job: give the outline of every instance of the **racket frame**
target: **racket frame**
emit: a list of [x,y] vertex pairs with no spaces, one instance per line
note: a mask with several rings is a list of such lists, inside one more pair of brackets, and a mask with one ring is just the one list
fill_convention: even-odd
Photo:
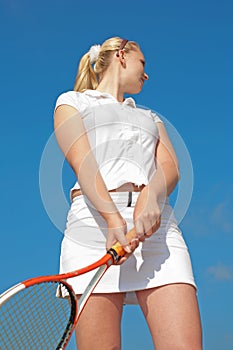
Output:
[[[77,270],[70,272],[66,273],[47,276],[40,276],[35,278],[31,278],[17,284],[6,291],[0,295],[0,307],[6,302],[14,295],[25,289],[37,284],[49,282],[56,282],[61,283],[65,285],[68,291],[70,297],[71,303],[71,316],[69,321],[67,324],[62,337],[56,349],[57,350],[61,350],[65,349],[68,343],[75,328],[79,318],[89,298],[96,286],[110,266],[118,263],[121,257],[123,257],[126,253],[123,248],[118,242],[112,248],[108,250],[106,254],[99,260],[87,266]],[[66,281],[67,279],[79,276],[91,271],[95,270],[96,268],[97,270],[78,301],[74,291],[71,285]],[[126,236],[129,242],[135,236],[135,232],[133,228],[132,230],[128,232]],[[75,314],[73,318],[73,313]]]

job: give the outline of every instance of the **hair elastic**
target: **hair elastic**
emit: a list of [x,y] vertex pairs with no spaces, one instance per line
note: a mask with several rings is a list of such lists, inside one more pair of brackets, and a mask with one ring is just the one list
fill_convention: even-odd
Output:
[[93,64],[97,61],[99,54],[101,46],[99,45],[93,45],[89,50],[90,63]]

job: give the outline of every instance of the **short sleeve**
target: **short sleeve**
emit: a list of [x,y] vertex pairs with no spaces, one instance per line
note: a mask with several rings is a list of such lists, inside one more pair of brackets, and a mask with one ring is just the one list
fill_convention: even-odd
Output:
[[81,113],[83,112],[86,107],[86,105],[83,101],[83,99],[81,93],[73,91],[69,91],[64,93],[63,93],[57,98],[54,111],[60,106],[63,105],[68,105],[75,108],[76,109]]
[[159,123],[157,122],[163,123],[162,119],[159,117],[157,113],[150,111],[150,114],[152,118],[154,121],[154,122]]

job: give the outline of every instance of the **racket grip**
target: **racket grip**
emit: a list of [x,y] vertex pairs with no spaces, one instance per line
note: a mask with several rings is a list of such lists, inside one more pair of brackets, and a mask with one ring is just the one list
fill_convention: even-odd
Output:
[[[118,262],[120,259],[122,257],[127,253],[118,241],[108,252],[113,256],[115,262]],[[135,228],[132,228],[126,235],[126,237],[129,243],[134,237],[135,239]]]

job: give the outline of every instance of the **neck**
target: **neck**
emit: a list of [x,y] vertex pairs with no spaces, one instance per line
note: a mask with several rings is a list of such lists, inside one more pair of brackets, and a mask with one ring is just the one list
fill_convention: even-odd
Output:
[[124,94],[121,93],[115,86],[111,86],[111,84],[102,84],[100,83],[97,88],[96,90],[102,92],[108,93],[112,95],[118,102],[123,102],[124,100]]
[[115,97],[117,101],[122,102],[124,101],[124,94],[123,90],[120,85],[119,78],[119,74],[115,69],[114,73],[113,71],[110,72],[106,71],[98,86],[96,90],[100,91],[101,92],[105,92],[110,94],[114,97]]

